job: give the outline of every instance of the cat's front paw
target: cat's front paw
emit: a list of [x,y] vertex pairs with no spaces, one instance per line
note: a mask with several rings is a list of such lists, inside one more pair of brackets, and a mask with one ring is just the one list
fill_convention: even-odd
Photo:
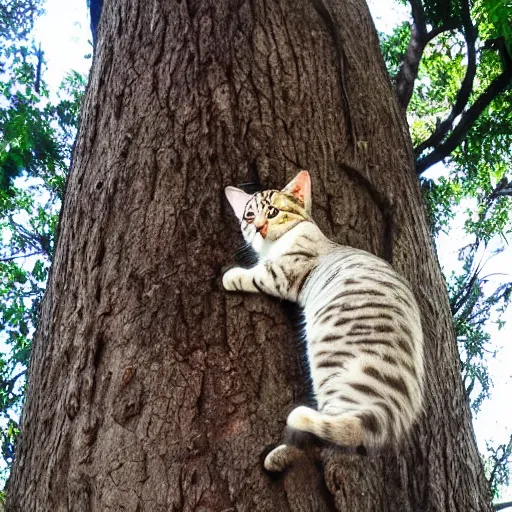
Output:
[[225,290],[230,291],[237,291],[241,289],[240,282],[243,269],[235,267],[225,272],[222,278],[222,284]]

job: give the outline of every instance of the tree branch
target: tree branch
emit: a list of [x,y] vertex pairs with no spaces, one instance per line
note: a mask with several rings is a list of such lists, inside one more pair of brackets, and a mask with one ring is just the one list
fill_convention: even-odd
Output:
[[500,181],[497,186],[493,191],[490,196],[490,201],[492,201],[498,197],[508,196],[512,196],[512,183],[509,182],[507,177],[505,176]]
[[425,39],[425,45],[432,41],[436,37],[442,33],[455,30],[460,24],[456,20],[451,20],[440,26],[431,30],[431,31],[426,34]]
[[496,195],[501,197],[506,196],[512,196],[512,185],[510,185],[510,186],[496,193]]
[[406,110],[412,96],[414,88],[414,84],[418,74],[419,66],[426,45],[441,33],[456,29],[458,25],[455,19],[427,32],[423,9],[421,3],[414,0],[410,0],[412,11],[413,22],[411,28],[411,38],[408,47],[401,64],[400,69],[395,78],[395,88],[399,103],[402,108]]
[[449,156],[454,149],[460,144],[469,130],[480,115],[496,97],[509,87],[512,82],[512,68],[507,68],[496,78],[491,83],[488,87],[477,99],[473,104],[461,117],[459,122],[450,135],[444,142],[440,144],[430,153],[426,156],[417,160],[416,167],[416,172],[419,175],[426,171],[429,167]]
[[43,234],[32,233],[20,224],[16,223],[13,219],[12,215],[9,215],[9,224],[13,227],[17,234],[28,246],[32,248],[39,253],[43,252],[45,254],[51,259],[52,255],[51,253],[50,240],[48,236]]
[[512,507],[512,501],[508,501],[510,502],[504,502],[496,504],[493,505],[493,509],[496,511],[502,510],[506,508]]
[[411,10],[413,21],[411,28],[411,38],[398,73],[395,78],[395,88],[399,103],[402,108],[406,110],[412,96],[414,88],[414,83],[417,77],[419,66],[425,46],[426,24],[423,7],[421,1],[417,0],[410,0]]
[[411,11],[414,24],[418,27],[418,31],[421,37],[427,33],[426,26],[425,16],[424,12],[423,7],[421,0],[408,0],[411,6]]
[[455,103],[450,113],[446,119],[437,126],[433,134],[427,139],[415,148],[415,153],[418,157],[427,147],[436,147],[446,136],[452,127],[454,121],[463,111],[466,106],[473,89],[473,83],[477,68],[476,59],[476,50],[475,45],[477,36],[477,32],[472,23],[470,13],[468,1],[466,0],[462,2],[462,8],[461,15],[468,56],[468,63],[463,81],[457,95]]
[[103,0],[90,0],[89,4],[90,14],[90,25],[93,41],[93,48],[96,47],[98,27],[101,15]]
[[41,47],[41,43],[39,43],[39,47],[37,51],[36,50],[37,61],[36,72],[36,76],[34,88],[35,92],[39,94],[41,82],[42,68],[44,57],[44,52],[43,52]]
[[[506,446],[503,450],[503,454],[498,458],[494,458],[494,465],[488,480],[489,487],[492,488],[496,474],[498,468],[506,462],[509,456],[509,447],[512,443],[512,434]],[[499,448],[506,445],[502,445],[497,449],[501,449]]]
[[452,316],[455,316],[457,314],[473,292],[475,284],[479,278],[479,273],[481,269],[477,267],[474,272],[471,276],[469,280],[467,280],[465,286],[461,288],[456,296],[451,302],[451,308]]
[[419,64],[421,60],[425,46],[422,40],[421,33],[415,23],[411,26],[411,38],[407,50],[395,79],[395,88],[399,104],[403,110],[406,110],[412,96],[414,88],[414,83],[418,74]]
[[468,399],[473,390],[475,383],[476,380],[474,376],[473,378],[472,376],[470,384],[468,385],[466,389],[466,393],[468,397]]
[[43,254],[43,251],[32,252],[34,253],[25,254],[21,254],[10,256],[11,257],[0,258],[0,262],[5,262],[12,261],[19,258],[26,258],[37,255]]
[[23,370],[16,375],[5,381],[0,381],[0,386],[9,393],[11,393],[16,383],[19,378],[26,375],[27,370]]
[[[450,299],[450,307],[453,318],[457,315],[461,309],[467,302],[473,291],[475,285],[477,281],[482,282],[484,278],[480,278],[479,275],[485,264],[482,258],[472,273],[471,270],[474,266],[476,253],[479,246],[482,241],[480,237],[476,236],[475,241],[470,244],[471,248],[468,258],[470,262],[469,269],[469,276],[464,282],[464,286],[461,285],[456,295]],[[491,209],[495,200],[501,196],[512,195],[512,185],[505,175],[491,192],[484,200],[484,208],[479,217],[480,221],[484,220]],[[458,318],[469,315],[476,304]]]

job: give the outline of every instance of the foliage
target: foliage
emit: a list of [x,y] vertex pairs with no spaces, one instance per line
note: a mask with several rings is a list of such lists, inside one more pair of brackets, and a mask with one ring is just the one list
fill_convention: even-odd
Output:
[[[0,52],[3,52],[6,42],[11,42],[17,40],[21,40],[27,37],[33,26],[34,19],[41,11],[42,0],[3,0],[0,4]],[[4,71],[0,67],[0,72]]]
[[51,175],[55,174],[58,167],[62,165],[60,148],[57,140],[53,137],[52,116],[51,110],[40,106],[41,97],[47,97],[47,92],[41,86],[39,79],[36,75],[34,66],[28,59],[29,55],[28,48],[24,47],[15,51],[7,51],[6,55],[10,60],[11,64],[9,76],[0,86],[0,93],[4,107],[0,109],[0,131],[2,135],[2,141],[0,145],[0,189],[6,192],[10,191],[14,179],[24,171],[35,176],[41,171]]
[[506,444],[504,443],[494,447],[491,443],[486,443],[488,454],[489,454],[484,463],[486,473],[489,483],[492,498],[495,499],[499,497],[499,487],[509,485],[510,481],[510,466],[512,463],[512,435]]
[[496,40],[502,37],[506,44],[509,54],[512,54],[512,3],[508,0],[475,0],[474,10],[477,23],[478,22],[480,31],[484,40]]
[[384,33],[379,33],[380,41],[381,51],[385,59],[388,72],[392,77],[396,76],[400,68],[402,60],[407,50],[411,34],[409,22],[404,21],[396,27],[392,33],[388,34]]
[[[498,149],[494,161],[504,161],[502,157],[510,146],[511,123],[510,108],[512,93],[512,56],[509,50],[512,43],[512,5],[509,0],[483,0],[472,5],[466,0],[434,2],[430,0],[411,0],[414,32],[408,31],[404,24],[397,26],[391,34],[381,34],[382,47],[387,66],[396,84],[401,105],[408,106],[408,116],[416,149],[418,173],[422,173],[435,163],[445,160],[452,161],[455,157],[464,158],[467,143],[476,142],[470,149],[479,148],[480,136],[486,146],[492,145],[493,135],[499,135],[497,142]],[[414,94],[411,98],[407,93],[414,85]],[[483,153],[484,161],[489,153]]]
[[[451,308],[458,340],[463,381],[473,409],[475,413],[479,411],[482,401],[490,396],[491,383],[487,368],[486,359],[490,356],[494,357],[496,351],[490,349],[490,337],[488,330],[491,322],[496,323],[499,330],[505,324],[500,320],[500,316],[508,306],[512,289],[512,284],[508,282],[492,286],[492,275],[482,275],[487,245],[474,242],[460,250],[459,259],[463,262],[461,274],[452,273],[447,279]],[[495,252],[501,252],[501,247]]]
[[[0,31],[0,36],[17,37],[8,48],[0,42],[0,61],[4,62],[3,72],[0,76],[0,348],[0,428],[1,438],[0,447],[4,461],[8,465],[12,462],[18,431],[18,419],[25,391],[25,373],[28,363],[32,338],[37,326],[40,304],[45,287],[52,256],[58,214],[64,190],[65,178],[71,154],[72,142],[76,132],[80,104],[85,85],[85,78],[74,72],[69,73],[62,84],[57,103],[52,103],[42,77],[43,56],[41,51],[22,39],[31,27],[32,18],[22,23],[15,17],[7,21],[12,25]],[[34,2],[25,2],[26,12],[34,16]],[[23,2],[12,1],[9,5],[22,9]],[[0,10],[1,15],[7,11],[3,6]]]
[[[511,232],[509,170],[511,162],[510,149],[512,145],[512,86],[494,96],[475,119],[461,127],[464,116],[488,91],[493,82],[510,68],[509,57],[502,55],[512,40],[512,25],[502,22],[512,17],[512,5],[509,0],[480,0],[471,7],[463,0],[449,2],[426,0],[422,2],[411,1],[414,23],[431,28],[424,36],[425,43],[421,56],[413,94],[408,105],[407,113],[418,161],[422,161],[429,146],[428,139],[440,147],[457,129],[465,134],[445,159],[446,169],[444,176],[434,179],[422,175],[422,186],[434,235],[447,230],[461,204],[470,201],[473,208],[466,211],[465,231],[472,241],[460,254],[461,272],[448,276],[448,285],[462,357],[461,365],[468,392],[474,390],[475,380],[481,390],[473,404],[477,411],[483,397],[488,395],[490,384],[484,361],[489,346],[489,335],[485,332],[492,314],[500,313],[509,303],[510,283],[505,283],[489,293],[488,280],[482,276],[483,265],[477,264],[475,257],[496,237],[505,237]],[[390,74],[396,78],[412,34],[401,24],[389,35],[381,34],[383,52]],[[475,51],[474,69],[470,69],[470,54]],[[465,93],[466,103],[461,97],[465,84],[470,86]],[[464,5],[469,9],[464,17]]]

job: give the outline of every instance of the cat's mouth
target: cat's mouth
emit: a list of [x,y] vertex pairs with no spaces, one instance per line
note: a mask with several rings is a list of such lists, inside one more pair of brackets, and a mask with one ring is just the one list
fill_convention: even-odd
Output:
[[263,239],[265,239],[267,235],[268,226],[268,222],[267,222],[264,224],[258,228],[258,227],[256,228],[257,232],[261,235]]

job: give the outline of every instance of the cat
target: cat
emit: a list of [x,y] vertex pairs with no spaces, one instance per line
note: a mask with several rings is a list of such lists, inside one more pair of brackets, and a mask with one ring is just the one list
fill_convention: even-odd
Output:
[[[287,425],[292,429],[312,434],[321,440],[348,448],[374,449],[399,441],[410,428],[422,408],[423,374],[423,338],[419,308],[407,282],[384,260],[365,251],[334,243],[323,234],[311,217],[311,180],[308,171],[302,171],[282,190],[268,190],[251,195],[232,186],[225,188],[225,194],[240,222],[242,234],[258,255],[258,263],[252,268],[233,267],[223,275],[222,282],[225,290],[263,293],[298,303],[304,313],[307,357],[318,410],[303,406],[296,407],[287,417]],[[281,471],[299,457],[301,450],[290,444],[281,444],[267,455],[263,466],[269,471]]]

